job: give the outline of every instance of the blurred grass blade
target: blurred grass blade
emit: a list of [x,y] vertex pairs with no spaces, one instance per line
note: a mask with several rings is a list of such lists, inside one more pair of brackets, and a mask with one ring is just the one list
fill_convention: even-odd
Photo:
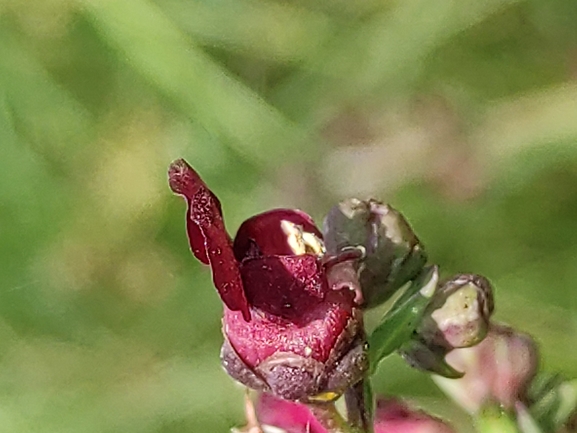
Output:
[[[338,74],[360,85],[362,91],[369,92],[392,79],[401,79],[407,72],[410,77],[432,51],[458,33],[469,28],[504,7],[517,2],[519,0],[493,0],[475,1],[447,0],[431,2],[426,0],[411,0],[398,3],[392,13],[379,16],[361,30],[351,39],[352,43],[335,57],[328,58],[322,69],[325,73],[337,71],[343,67],[347,68],[347,74]],[[355,52],[354,61],[350,56],[347,62],[346,57]],[[363,68],[358,67],[360,59]]]
[[488,106],[485,121],[473,135],[472,139],[483,152],[478,153],[479,157],[484,158],[484,163],[493,173],[509,177],[503,179],[502,185],[519,188],[534,178],[535,174],[541,171],[550,164],[559,164],[577,156],[577,147],[575,143],[577,136],[577,85],[567,83],[536,92],[529,93],[517,98],[501,100]]
[[573,379],[562,384],[557,388],[560,396],[560,403],[557,411],[555,420],[558,427],[559,426],[565,424],[573,414],[577,413],[577,379]]
[[529,391],[531,399],[533,403],[530,408],[531,417],[541,426],[548,431],[556,431],[560,429],[576,411],[577,407],[577,380],[563,381],[561,375],[542,372],[537,377],[531,384]]
[[523,149],[529,146],[536,146],[556,140],[575,139],[577,135],[577,85],[565,83],[561,85],[523,95],[519,97],[497,101],[488,107],[488,113],[486,121],[480,128],[478,139],[483,141],[488,154],[497,160],[514,158]]
[[[322,101],[326,95],[349,93],[346,97],[358,99],[373,95],[377,90],[394,94],[405,88],[420,74],[425,60],[438,47],[454,36],[520,0],[494,0],[474,1],[444,0],[432,2],[425,0],[409,0],[398,3],[392,11],[375,15],[372,19],[346,31],[321,53],[316,61],[304,68],[314,72],[303,71],[277,89],[275,100],[296,114],[305,118],[311,114],[301,105],[294,105],[295,92],[301,94],[298,99],[310,105],[314,100]],[[316,106],[311,104],[310,111]]]
[[[60,231],[69,214],[70,194],[71,187],[54,174],[46,162],[47,158],[57,158],[61,168],[65,152],[54,155],[38,155],[59,143],[54,143],[38,152],[21,139],[15,124],[15,111],[8,95],[9,89],[5,88],[6,83],[0,79],[0,160],[2,167],[0,174],[0,256],[2,257],[0,269],[0,329],[2,350],[6,354],[7,347],[13,345],[16,339],[7,340],[5,333],[7,329],[17,333],[22,329],[41,334],[52,332],[67,320],[60,305],[47,307],[46,300],[47,292],[44,286],[45,280],[36,278],[32,270],[39,252],[50,238]],[[74,328],[68,324],[59,329],[66,329],[61,336]],[[55,138],[47,132],[46,141]],[[40,95],[40,102],[46,95]],[[27,114],[19,112],[20,117]],[[22,431],[19,427],[14,431]]]
[[13,114],[13,127],[18,135],[24,137],[34,145],[35,150],[50,160],[60,159],[60,164],[77,149],[80,141],[90,129],[90,117],[86,109],[64,89],[56,83],[40,62],[35,59],[8,31],[0,31],[0,88],[4,89],[5,97],[5,108]]
[[404,299],[400,302],[396,302],[377,327],[369,337],[369,358],[372,371],[374,371],[381,360],[399,348],[408,341],[419,322],[436,289],[438,281],[438,272],[437,267],[433,266],[424,269],[419,277],[412,282],[409,290],[414,294],[406,300]]
[[0,85],[0,140],[3,144],[2,149],[5,149],[16,143],[17,137],[13,121],[7,101],[7,99],[4,88]]
[[204,1],[189,1],[169,0],[161,2],[163,11],[183,29],[190,34],[197,42],[212,46],[218,46],[235,51],[239,50],[257,56],[266,61],[299,62],[311,59],[334,31],[329,20],[325,16],[285,3],[276,3],[246,0]]
[[[191,118],[199,122],[209,131],[247,157],[263,166],[271,163],[271,159],[280,162],[303,141],[296,128],[279,113],[248,88],[231,77],[226,71],[190,42],[162,12],[151,3],[145,0],[118,1],[114,0],[80,0],[85,7],[87,13],[106,40],[125,56],[129,64],[158,90],[169,97]],[[270,152],[270,147],[273,143],[280,152]]]

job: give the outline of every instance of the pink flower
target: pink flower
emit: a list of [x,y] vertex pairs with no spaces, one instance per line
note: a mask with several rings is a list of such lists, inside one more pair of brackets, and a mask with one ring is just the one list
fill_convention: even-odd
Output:
[[378,400],[375,415],[374,429],[375,433],[454,433],[454,430],[441,420],[426,413],[424,411],[411,409],[407,404],[399,400],[392,398]]
[[530,383],[536,374],[538,361],[538,353],[535,343],[528,335],[516,332],[510,327],[492,323],[485,339],[477,345],[469,348],[455,349],[447,355],[446,360],[454,368],[465,373],[461,379],[447,379],[439,377],[434,377],[437,384],[459,404],[470,413],[475,413],[486,403],[497,403],[507,409],[513,409],[516,402],[525,400],[525,394]]
[[[411,409],[406,403],[394,398],[382,398],[378,400],[375,413],[374,428],[375,433],[454,433],[454,430],[441,420],[425,413],[424,411]],[[262,394],[259,399],[256,410],[258,419],[262,425],[273,426],[282,429],[288,433],[327,433],[326,429],[316,420],[308,408],[302,404],[284,401],[267,394]]]
[[353,299],[358,288],[354,264],[359,257],[358,250],[333,256],[325,254],[322,235],[308,215],[298,210],[276,209],[255,216],[242,223],[233,242],[226,232],[220,202],[198,175],[183,159],[171,163],[169,171],[169,185],[174,192],[183,196],[187,203],[186,226],[191,249],[197,259],[211,267],[215,286],[224,304],[223,331],[225,338],[221,354],[222,365],[232,377],[251,388],[271,392],[285,399],[298,400],[328,400],[336,398],[347,388],[358,381],[367,367],[363,329],[359,310]]
[[303,404],[291,402],[277,398],[267,393],[262,393],[259,397],[256,408],[257,418],[260,423],[264,425],[277,427],[282,429],[288,433],[327,433],[326,429],[319,423],[307,407]]

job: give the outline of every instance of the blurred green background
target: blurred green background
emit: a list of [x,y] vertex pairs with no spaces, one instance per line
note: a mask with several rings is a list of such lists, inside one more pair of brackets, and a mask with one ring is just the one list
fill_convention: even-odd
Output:
[[[356,0],[0,0],[0,432],[171,432],[224,432],[242,421],[242,392],[221,370],[218,359],[221,305],[210,281],[210,272],[190,256],[184,230],[184,203],[168,191],[165,170],[172,159],[185,156],[221,198],[230,232],[254,213],[278,206],[303,208],[320,221],[332,203],[349,196],[381,198],[403,211],[446,276],[457,271],[484,273],[496,286],[497,318],[531,332],[542,346],[542,367],[577,378],[577,4],[572,0]],[[468,419],[438,392],[430,380],[393,357],[382,364],[375,382],[379,391],[405,395],[464,426]]]

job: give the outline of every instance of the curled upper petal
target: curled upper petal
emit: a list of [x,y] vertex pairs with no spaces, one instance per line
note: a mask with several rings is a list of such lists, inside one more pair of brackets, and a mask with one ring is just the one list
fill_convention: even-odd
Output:
[[245,221],[240,227],[234,241],[234,249],[236,257],[240,261],[248,257],[275,255],[298,255],[306,253],[318,254],[324,252],[324,246],[321,233],[310,216],[300,210],[284,209],[275,209],[257,215]]
[[249,305],[245,295],[239,268],[233,252],[231,240],[225,229],[220,203],[199,176],[186,161],[180,159],[173,162],[170,166],[168,174],[170,187],[176,193],[182,195],[186,199],[188,206],[186,222],[188,235],[191,248],[195,256],[205,264],[210,264],[213,274],[213,281],[223,301],[229,309],[242,312],[243,318],[248,321],[250,317]]

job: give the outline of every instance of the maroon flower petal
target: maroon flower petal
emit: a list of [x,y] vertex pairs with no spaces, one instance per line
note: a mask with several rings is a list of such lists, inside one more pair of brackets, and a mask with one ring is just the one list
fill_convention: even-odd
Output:
[[240,227],[234,241],[234,249],[236,257],[240,261],[247,257],[275,255],[292,255],[296,253],[289,246],[287,234],[282,229],[282,221],[288,221],[301,227],[304,232],[312,233],[321,240],[322,235],[309,215],[299,210],[287,209],[275,209],[254,216],[244,222]]
[[322,363],[327,361],[338,340],[351,320],[354,301],[354,292],[345,290],[329,290],[321,303],[312,302],[313,306],[307,309],[294,321],[254,310],[251,322],[247,323],[241,319],[238,313],[225,310],[224,325],[224,331],[230,342],[244,362],[251,367],[255,367],[268,358],[276,353],[283,352],[314,359]]
[[322,266],[316,256],[309,254],[298,256],[272,256],[245,259],[241,264],[241,273],[247,297],[251,305],[273,315],[297,322],[302,320],[306,316],[306,312],[322,301],[328,289]]
[[220,204],[217,198],[208,188],[197,173],[184,160],[178,159],[171,164],[168,174],[170,187],[177,194],[184,196],[188,204],[187,217],[187,231],[191,248],[195,256],[202,262],[211,266],[214,284],[222,299],[229,309],[242,312],[244,320],[249,321],[250,317],[249,305],[244,292],[238,264],[234,256],[231,240],[226,231],[223,220]]

